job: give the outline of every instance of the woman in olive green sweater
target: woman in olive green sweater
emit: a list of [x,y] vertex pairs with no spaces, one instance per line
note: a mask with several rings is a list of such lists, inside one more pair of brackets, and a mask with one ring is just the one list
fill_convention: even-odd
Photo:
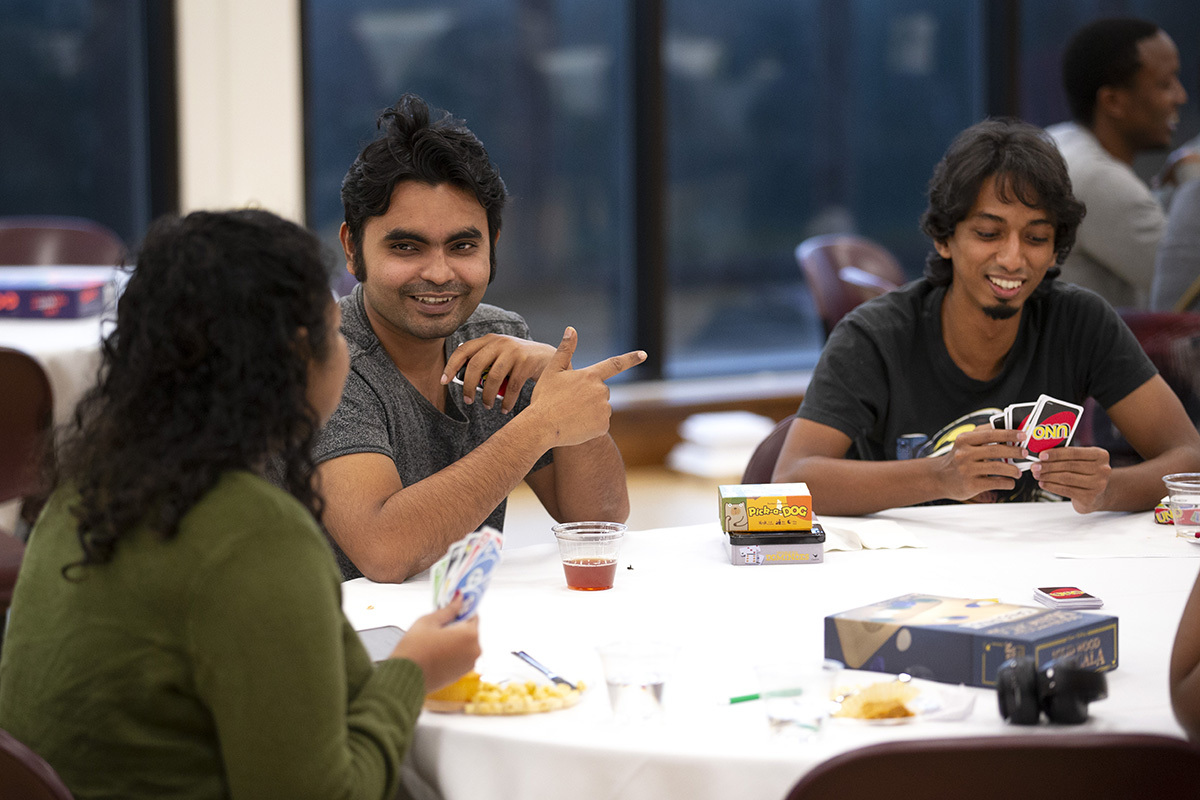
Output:
[[[151,227],[119,306],[116,331],[106,340],[100,383],[82,404],[60,455],[60,483],[32,533],[15,594],[0,666],[0,725],[47,759],[78,798],[391,798],[399,787],[399,769],[425,695],[469,670],[479,653],[477,622],[453,623],[457,605],[416,620],[389,660],[374,666],[341,611],[339,573],[316,518],[322,509],[309,451],[314,433],[336,408],[349,364],[316,237],[266,212],[248,210],[163,220]],[[270,458],[282,465],[284,492],[260,476]]]

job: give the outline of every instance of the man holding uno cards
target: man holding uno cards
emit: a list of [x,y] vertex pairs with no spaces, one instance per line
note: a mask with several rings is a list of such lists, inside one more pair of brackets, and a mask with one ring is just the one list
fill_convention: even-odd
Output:
[[[1055,146],[1041,130],[1017,121],[988,120],[959,134],[934,172],[922,226],[935,245],[923,278],[852,310],[831,334],[776,466],[773,481],[806,481],[825,515],[854,515],[923,502],[1021,500],[1053,496],[1069,499],[1077,511],[1150,509],[1161,496],[1163,474],[1200,470],[1200,437],[1181,405],[1114,310],[1096,294],[1056,280],[1085,209],[1072,195],[1066,167]],[[1071,446],[1068,437],[1037,453],[1030,469],[1022,471],[1029,431],[993,428],[992,418],[1014,404],[1037,401],[1044,394],[1066,407],[1094,397],[1145,461],[1134,466],[1113,468],[1103,448]],[[897,459],[897,441],[910,448],[913,437],[922,442],[911,458]],[[1065,417],[1046,417],[1050,437]]]

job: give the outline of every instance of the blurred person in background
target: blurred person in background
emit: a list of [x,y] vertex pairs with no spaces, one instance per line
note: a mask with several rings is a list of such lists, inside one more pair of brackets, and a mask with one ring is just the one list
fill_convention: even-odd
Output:
[[[1181,106],[1187,101],[1187,94],[1179,79],[1179,54],[1170,36],[1151,21],[1127,18],[1100,19],[1080,29],[1071,39],[1063,55],[1062,77],[1073,120],[1047,128],[1067,163],[1074,194],[1087,207],[1087,215],[1079,228],[1074,249],[1062,266],[1062,279],[1095,291],[1115,307],[1147,308],[1156,252],[1167,222],[1163,207],[1132,167],[1139,152],[1170,149]],[[1174,171],[1185,171],[1200,162],[1200,155],[1193,154],[1174,164]],[[1173,172],[1163,176],[1166,181],[1174,180]]]

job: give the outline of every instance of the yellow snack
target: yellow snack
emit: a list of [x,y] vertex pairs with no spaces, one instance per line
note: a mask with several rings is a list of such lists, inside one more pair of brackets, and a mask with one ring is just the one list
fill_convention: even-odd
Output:
[[586,687],[581,681],[575,691],[558,684],[539,684],[533,681],[522,683],[499,685],[486,682],[481,683],[479,690],[462,708],[465,713],[475,715],[518,715],[547,712],[576,705]]
[[481,677],[476,671],[470,671],[454,682],[434,692],[427,694],[427,700],[464,703],[470,701],[480,689]]
[[921,690],[907,682],[897,680],[872,684],[843,699],[840,709],[832,716],[844,718],[865,719],[890,719],[916,716],[907,706],[907,702],[917,696]]

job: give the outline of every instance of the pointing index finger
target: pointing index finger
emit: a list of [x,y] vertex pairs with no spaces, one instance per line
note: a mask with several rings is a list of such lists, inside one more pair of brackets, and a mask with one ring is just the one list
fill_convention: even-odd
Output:
[[605,381],[624,371],[641,363],[647,358],[647,352],[639,350],[615,356],[609,357],[585,369],[599,375],[601,380]]

